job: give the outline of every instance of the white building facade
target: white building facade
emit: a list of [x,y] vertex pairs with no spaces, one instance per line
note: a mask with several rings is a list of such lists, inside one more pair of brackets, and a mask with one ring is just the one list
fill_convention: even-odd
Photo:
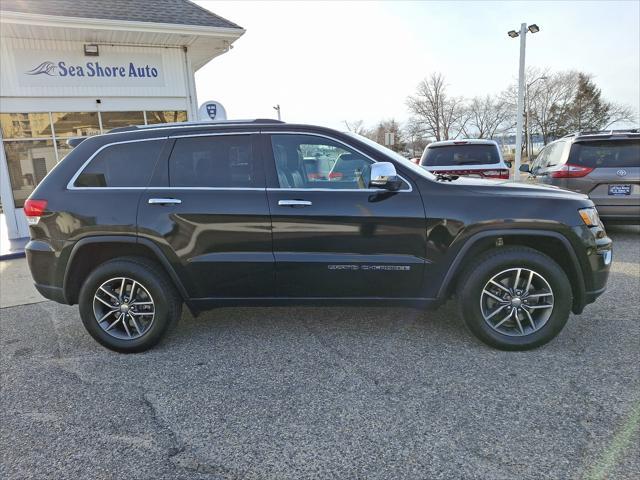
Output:
[[[25,200],[46,174],[70,149],[66,142],[71,137],[95,135],[121,126],[173,122],[197,119],[197,108],[194,73],[213,58],[228,51],[232,43],[245,32],[242,28],[185,0],[127,1],[130,12],[109,12],[109,2],[81,0],[67,2],[70,16],[50,15],[41,8],[49,2],[24,0],[16,5],[3,1],[0,16],[0,131],[2,143],[0,149],[0,197],[9,238],[19,238],[29,235],[22,207]],[[84,5],[86,14],[77,10]]]

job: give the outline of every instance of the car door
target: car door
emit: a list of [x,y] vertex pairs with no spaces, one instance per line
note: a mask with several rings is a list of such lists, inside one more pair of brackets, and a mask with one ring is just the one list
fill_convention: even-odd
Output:
[[157,171],[152,185],[141,198],[138,217],[139,236],[148,238],[159,244],[186,281],[190,296],[198,298],[269,297],[274,293],[274,261],[272,252],[270,215],[267,202],[263,164],[257,145],[257,135],[249,132],[180,135],[170,138],[174,143],[165,163]]
[[[337,298],[370,297],[395,298],[420,296],[425,259],[426,237],[425,211],[418,191],[407,179],[398,192],[369,188],[367,174],[374,159],[340,140],[316,133],[263,133],[263,144],[268,182],[267,192],[272,221],[277,290],[279,297],[332,297]],[[325,165],[311,176],[305,170],[304,158],[322,158]]]

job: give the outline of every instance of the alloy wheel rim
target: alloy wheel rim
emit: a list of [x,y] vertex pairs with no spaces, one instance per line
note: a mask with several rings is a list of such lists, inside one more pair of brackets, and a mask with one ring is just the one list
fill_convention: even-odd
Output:
[[525,268],[512,268],[500,272],[492,277],[485,285],[480,296],[480,306],[484,321],[495,331],[506,336],[528,336],[541,329],[548,321],[553,311],[554,303],[554,294],[547,280],[539,273],[533,270]]
[[112,337],[123,340],[133,340],[141,337],[147,333],[151,327],[155,316],[155,304],[151,295],[144,285],[137,281],[127,277],[118,277],[107,280],[97,288],[93,301],[93,309],[95,318],[101,329]]

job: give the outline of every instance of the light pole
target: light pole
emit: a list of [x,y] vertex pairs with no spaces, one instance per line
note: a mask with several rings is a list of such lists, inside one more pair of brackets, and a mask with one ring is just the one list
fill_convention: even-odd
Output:
[[526,85],[526,127],[527,155],[527,159],[530,164],[531,162],[531,157],[533,153],[533,147],[531,141],[531,136],[530,115],[529,117],[530,109],[530,99],[529,88],[533,85],[540,80],[545,80],[548,78],[545,76],[541,76]]
[[277,111],[278,119],[280,122],[281,118],[281,111],[280,106],[278,103],[277,105],[272,108]]
[[527,30],[531,33],[537,33],[540,29],[535,23],[529,26],[525,23],[521,24],[520,32],[513,30],[509,31],[508,35],[512,38],[520,37],[519,75],[518,89],[516,137],[515,167],[514,172],[514,180],[518,181],[520,177],[520,171],[522,148],[522,138],[524,102],[525,59],[526,39]]

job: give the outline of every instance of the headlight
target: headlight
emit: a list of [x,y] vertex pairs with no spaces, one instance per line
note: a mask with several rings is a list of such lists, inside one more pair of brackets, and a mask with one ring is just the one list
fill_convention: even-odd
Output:
[[600,221],[598,213],[595,207],[589,207],[587,208],[583,208],[578,210],[579,214],[585,224],[589,227],[598,226],[600,225]]

